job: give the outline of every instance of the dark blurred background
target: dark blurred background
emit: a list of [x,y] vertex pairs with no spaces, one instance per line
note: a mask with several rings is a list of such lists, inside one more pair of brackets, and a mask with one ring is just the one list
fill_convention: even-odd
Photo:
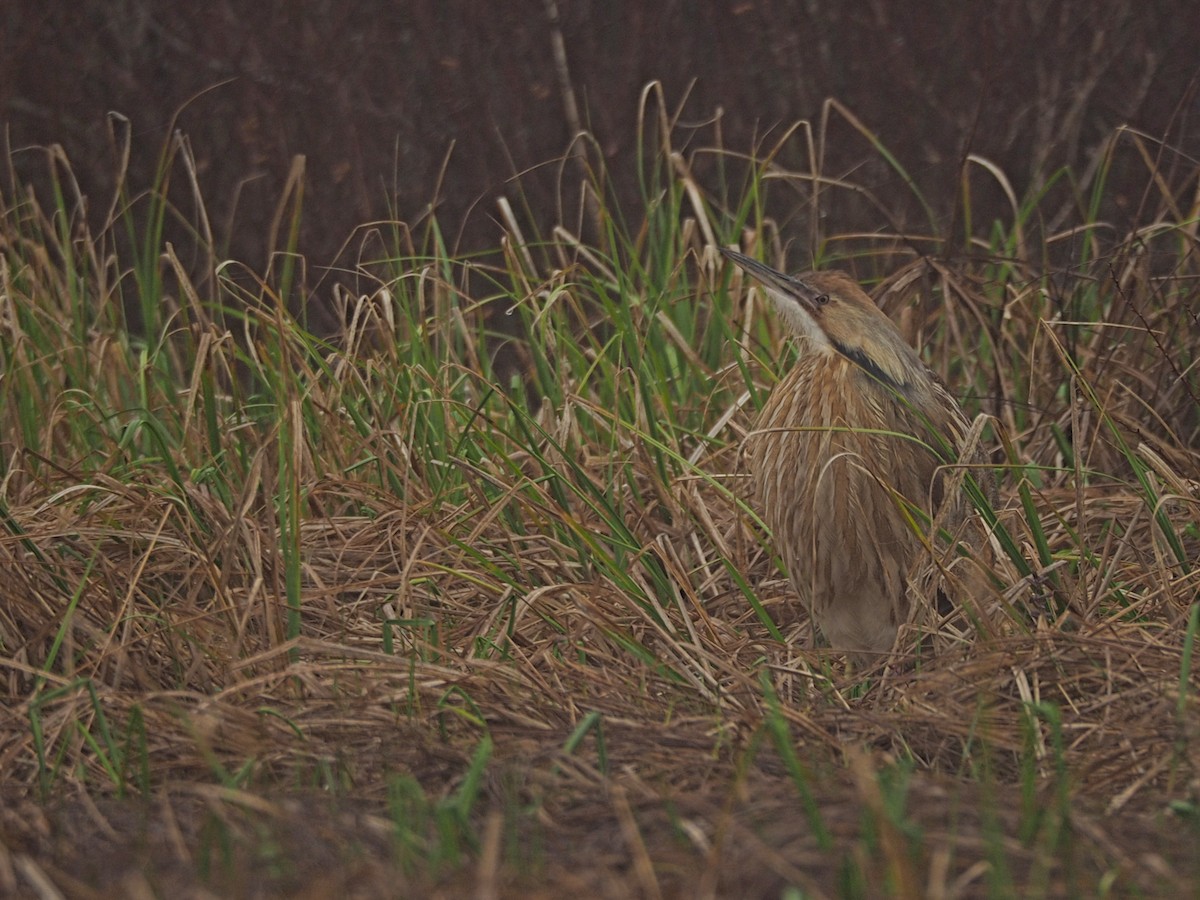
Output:
[[[129,118],[133,135],[129,183],[145,189],[173,126],[188,135],[198,163],[200,184],[223,252],[259,266],[293,155],[307,156],[301,249],[315,262],[329,262],[360,223],[391,216],[414,222],[436,196],[439,219],[457,250],[496,245],[495,196],[516,193],[509,179],[519,171],[525,200],[541,227],[556,220],[559,195],[575,197],[578,174],[551,163],[566,153],[573,131],[554,50],[552,8],[541,0],[496,3],[461,0],[174,0],[9,0],[0,7],[0,109],[12,168],[0,175],[0,186],[11,199],[12,180],[43,185],[47,156],[35,147],[61,143],[95,210],[107,208],[118,166],[106,115],[111,109]],[[683,104],[677,140],[721,144],[743,153],[771,144],[797,119],[818,117],[827,96],[843,102],[913,174],[941,223],[948,228],[965,152],[984,155],[1005,170],[1019,195],[1039,186],[1061,165],[1085,171],[1115,128],[1125,124],[1200,156],[1200,116],[1195,81],[1200,63],[1200,4],[1193,0],[924,0],[920,2],[804,0],[662,0],[558,0],[557,12],[580,121],[595,135],[617,196],[636,203],[635,163],[638,98],[650,80],[662,81],[668,104]],[[869,144],[836,116],[826,163],[828,173],[851,175],[882,196],[908,194]],[[1147,166],[1132,162],[1113,170],[1115,204],[1135,207],[1147,181]],[[869,203],[826,211],[845,228],[872,228]],[[793,141],[780,162],[803,167],[802,141]]]

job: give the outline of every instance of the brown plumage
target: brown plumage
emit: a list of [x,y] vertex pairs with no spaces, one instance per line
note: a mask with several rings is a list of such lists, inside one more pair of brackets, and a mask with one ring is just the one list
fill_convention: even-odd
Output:
[[830,645],[863,663],[892,650],[900,626],[909,615],[907,578],[923,547],[909,503],[950,528],[962,522],[971,508],[960,490],[944,498],[949,466],[958,463],[969,425],[960,407],[861,287],[845,273],[833,271],[790,277],[737,252],[721,251],[760,283],[799,342],[799,359],[770,395],[747,442],[747,455],[763,517],[796,590]]

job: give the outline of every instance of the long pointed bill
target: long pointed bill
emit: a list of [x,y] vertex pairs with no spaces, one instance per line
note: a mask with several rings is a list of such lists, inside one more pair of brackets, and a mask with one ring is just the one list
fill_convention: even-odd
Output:
[[799,300],[805,309],[812,310],[816,308],[816,298],[819,294],[800,279],[784,274],[744,254],[724,248],[719,248],[721,253],[766,287]]

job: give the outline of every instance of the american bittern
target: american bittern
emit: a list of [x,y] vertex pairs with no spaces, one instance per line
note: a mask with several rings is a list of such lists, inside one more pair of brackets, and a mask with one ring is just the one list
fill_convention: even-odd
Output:
[[[772,391],[747,442],[747,455],[764,521],[771,530],[793,586],[832,648],[850,653],[860,663],[892,650],[900,627],[909,614],[908,578],[924,544],[914,525],[923,519],[914,510],[946,527],[960,525],[971,508],[961,491],[947,492],[947,465],[957,464],[970,426],[960,407],[867,294],[846,273],[830,271],[790,277],[738,252],[721,251],[761,284],[799,343],[799,361]],[[978,454],[964,462],[981,463]]]

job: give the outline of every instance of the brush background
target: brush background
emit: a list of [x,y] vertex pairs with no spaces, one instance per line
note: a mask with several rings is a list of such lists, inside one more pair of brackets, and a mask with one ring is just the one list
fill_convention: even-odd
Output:
[[[434,0],[302,0],[178,2],[90,0],[68,3],[15,0],[0,10],[0,112],[19,181],[36,184],[44,178],[44,159],[25,147],[61,142],[95,208],[111,194],[117,167],[105,116],[111,109],[129,117],[134,135],[130,183],[151,185],[158,152],[175,125],[190,137],[217,238],[226,254],[259,266],[269,252],[264,241],[294,154],[307,156],[305,211],[299,249],[314,261],[331,261],[358,225],[391,215],[412,222],[436,196],[439,216],[460,251],[496,245],[495,197],[519,171],[524,198],[541,227],[558,223],[562,172],[557,164],[572,136],[552,49],[552,28],[543,0],[498,3]],[[582,126],[594,135],[623,206],[635,202],[636,108],[644,84],[659,79],[669,104],[682,104],[682,135],[740,150],[771,142],[799,118],[817,119],[827,96],[844,103],[910,171],[923,195],[950,226],[962,157],[970,151],[996,162],[1023,197],[1062,165],[1085,171],[1112,130],[1124,123],[1182,147],[1194,146],[1200,127],[1194,81],[1200,9],[1192,0],[1034,0],[1004,3],[950,0],[906,4],[744,0],[711,3],[563,0],[557,7]],[[894,229],[920,221],[910,192],[876,152],[841,122],[831,135],[825,173],[850,175],[886,199]],[[830,231],[878,228],[880,210],[843,192],[821,209]],[[1132,160],[1111,172],[1107,218],[1132,215],[1144,183],[1142,167]],[[980,220],[1008,210],[998,188],[986,183],[971,202]],[[803,169],[800,142],[793,142],[778,162]],[[801,228],[781,196],[775,218]]]

